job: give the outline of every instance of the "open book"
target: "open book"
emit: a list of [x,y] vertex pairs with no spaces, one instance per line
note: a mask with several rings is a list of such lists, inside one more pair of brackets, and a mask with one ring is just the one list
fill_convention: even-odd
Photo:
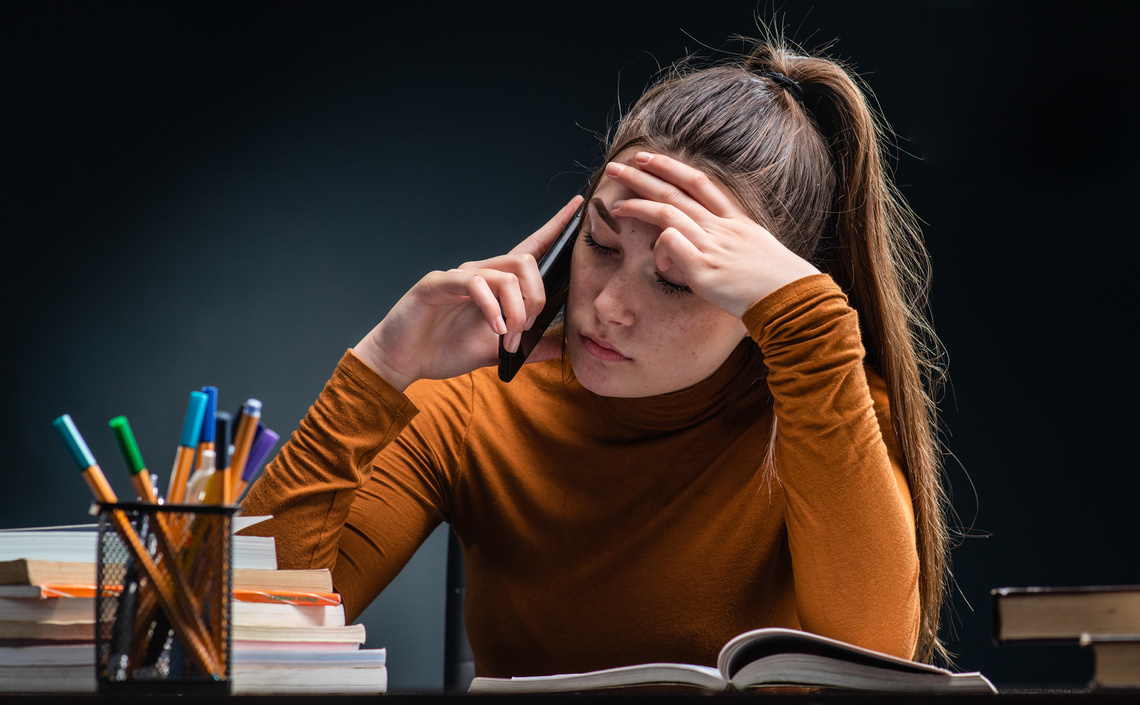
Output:
[[629,688],[664,689],[676,687],[709,691],[743,691],[764,688],[793,686],[887,692],[997,692],[989,680],[979,673],[959,673],[873,651],[832,639],[792,629],[766,628],[746,632],[730,640],[720,651],[717,668],[687,664],[656,663],[627,666],[582,673],[506,678],[476,677],[470,686],[469,693],[564,692]]

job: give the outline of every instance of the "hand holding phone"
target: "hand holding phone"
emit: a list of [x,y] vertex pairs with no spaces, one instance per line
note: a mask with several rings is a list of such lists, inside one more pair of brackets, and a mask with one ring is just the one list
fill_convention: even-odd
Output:
[[[560,288],[552,283],[544,285],[540,273],[551,269],[545,263],[558,259],[553,253],[571,243],[576,227],[563,228],[583,201],[575,196],[558,214],[508,253],[480,261],[465,263],[456,268],[429,272],[412,286],[353,350],[357,357],[400,392],[419,379],[448,379],[494,363],[502,341],[495,341],[503,332],[522,339],[524,322],[539,312],[533,303],[546,298],[544,294]],[[539,337],[563,303],[551,303],[552,309],[540,327],[533,322],[534,334]],[[524,342],[526,352],[534,350],[536,339]],[[550,246],[561,231],[564,237],[560,246]],[[569,259],[563,263],[568,283]],[[535,259],[545,262],[541,272]],[[510,319],[509,331],[504,319]]]
[[516,352],[508,352],[504,346],[504,336],[500,336],[498,375],[503,382],[510,382],[516,374],[566,302],[568,293],[571,259],[574,243],[583,218],[585,207],[583,203],[554,242],[538,262],[546,299],[545,305],[530,328],[522,333]]

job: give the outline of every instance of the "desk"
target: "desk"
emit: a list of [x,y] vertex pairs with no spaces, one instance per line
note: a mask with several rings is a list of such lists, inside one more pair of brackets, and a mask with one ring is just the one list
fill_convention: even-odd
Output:
[[[489,703],[501,699],[531,702],[546,700],[563,703],[567,697],[587,698],[592,703],[617,702],[666,702],[672,705],[708,705],[710,698],[763,698],[763,702],[772,705],[939,705],[1033,705],[1039,703],[1059,703],[1063,705],[1131,705],[1140,701],[1140,692],[1094,692],[1046,690],[1018,690],[987,694],[934,695],[930,694],[819,693],[771,693],[762,695],[730,693],[719,695],[691,694],[610,694],[508,695],[472,696],[434,692],[412,693],[404,692],[381,695],[302,695],[234,696],[237,705],[328,705],[330,701],[345,703],[380,702],[384,705],[427,705],[435,703],[455,703],[457,699],[472,699]],[[121,702],[123,698],[95,695],[4,695],[4,705],[46,705],[50,703],[80,703]],[[182,696],[177,699],[178,705],[217,705],[217,698]],[[141,697],[130,700],[144,701],[149,698]]]

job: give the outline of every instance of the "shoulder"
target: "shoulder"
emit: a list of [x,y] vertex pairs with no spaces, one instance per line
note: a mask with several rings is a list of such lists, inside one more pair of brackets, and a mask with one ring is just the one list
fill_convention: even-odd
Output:
[[439,380],[420,380],[411,385],[405,393],[420,411],[420,416],[466,423],[482,418],[523,413],[566,391],[566,385],[563,380],[563,360],[555,359],[525,365],[510,383],[499,380],[496,367],[484,367],[454,378]]
[[498,471],[520,449],[534,444],[536,438],[561,425],[565,418],[559,397],[546,382],[561,367],[557,359],[549,373],[531,368],[551,365],[545,362],[527,366],[508,384],[500,380],[494,367],[481,368],[455,378],[439,380],[419,380],[407,388],[406,393],[420,412],[389,450],[388,463],[407,462],[420,467],[428,467],[441,478],[441,485],[455,485],[474,472]]

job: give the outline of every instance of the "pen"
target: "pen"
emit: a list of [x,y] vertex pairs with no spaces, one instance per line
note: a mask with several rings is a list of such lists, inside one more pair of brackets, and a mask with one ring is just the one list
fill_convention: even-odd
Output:
[[247,400],[241,412],[234,435],[234,454],[229,467],[222,475],[223,483],[223,503],[229,504],[236,500],[244,472],[260,419],[262,405],[259,400],[251,398]]
[[232,442],[233,418],[231,414],[225,411],[217,411],[215,417],[215,438],[216,466],[219,470],[229,466],[232,454]]
[[280,439],[279,435],[271,429],[266,429],[262,423],[258,423],[258,433],[255,437],[250,453],[233,498],[233,502],[238,502],[256,474],[260,466],[264,463],[272,449]]
[[[183,616],[202,628],[204,637],[210,633],[201,622],[201,613],[198,600],[179,563],[180,548],[184,541],[181,525],[172,525],[167,516],[160,512],[149,517],[153,523],[151,527],[161,555],[169,558],[160,565],[164,577],[172,581],[171,589],[178,606],[186,611]],[[128,421],[124,416],[118,416],[110,422],[131,472],[131,479],[140,496],[145,500],[154,503],[158,500]],[[218,477],[213,475],[215,482]]]
[[168,489],[167,498],[170,503],[181,503],[184,495],[186,483],[192,469],[194,454],[201,434],[208,398],[205,393],[198,391],[191,392]]
[[[110,520],[134,559],[155,588],[157,597],[164,611],[179,625],[191,648],[192,655],[203,672],[214,674],[220,673],[217,656],[209,642],[202,639],[205,629],[200,619],[192,610],[188,612],[184,605],[197,606],[193,595],[188,594],[184,585],[171,583],[170,578],[157,567],[123,510],[115,509],[109,513]],[[80,468],[85,480],[98,501],[105,503],[117,503],[117,497],[107,481],[84,440],[69,415],[65,414],[52,422],[72,458]]]
[[53,424],[63,441],[69,453],[81,472],[97,501],[109,503],[117,502],[117,497],[71,418],[67,413],[54,420]]
[[183,502],[187,504],[197,504],[203,502],[211,479],[216,473],[215,464],[215,450],[207,449],[200,453],[198,469],[192,474],[188,481]]
[[[52,423],[60,435],[73,459],[82,471],[84,477],[97,501],[115,503],[118,498],[108,484],[93,456],[69,415],[65,414]],[[109,664],[109,668],[127,668],[129,664],[127,643],[131,637],[121,627],[121,620],[133,618],[137,604],[137,590],[119,596],[120,602],[116,614]],[[129,579],[137,581],[138,566],[134,560],[128,559],[123,566]]]
[[224,503],[223,477],[228,472],[231,461],[231,455],[232,417],[227,411],[217,411],[215,426],[215,475],[206,489],[206,497],[205,502],[211,504]]
[[151,482],[151,477],[146,468],[136,441],[131,430],[129,423],[125,416],[118,416],[110,421],[109,425],[113,431],[128,466],[132,483],[139,497],[145,501],[153,503],[158,503],[158,496]]
[[206,449],[215,450],[215,419],[217,411],[218,388],[213,386],[205,386],[200,390],[207,396],[207,400],[202,422],[197,448],[198,454],[198,464],[201,465],[201,452]]

